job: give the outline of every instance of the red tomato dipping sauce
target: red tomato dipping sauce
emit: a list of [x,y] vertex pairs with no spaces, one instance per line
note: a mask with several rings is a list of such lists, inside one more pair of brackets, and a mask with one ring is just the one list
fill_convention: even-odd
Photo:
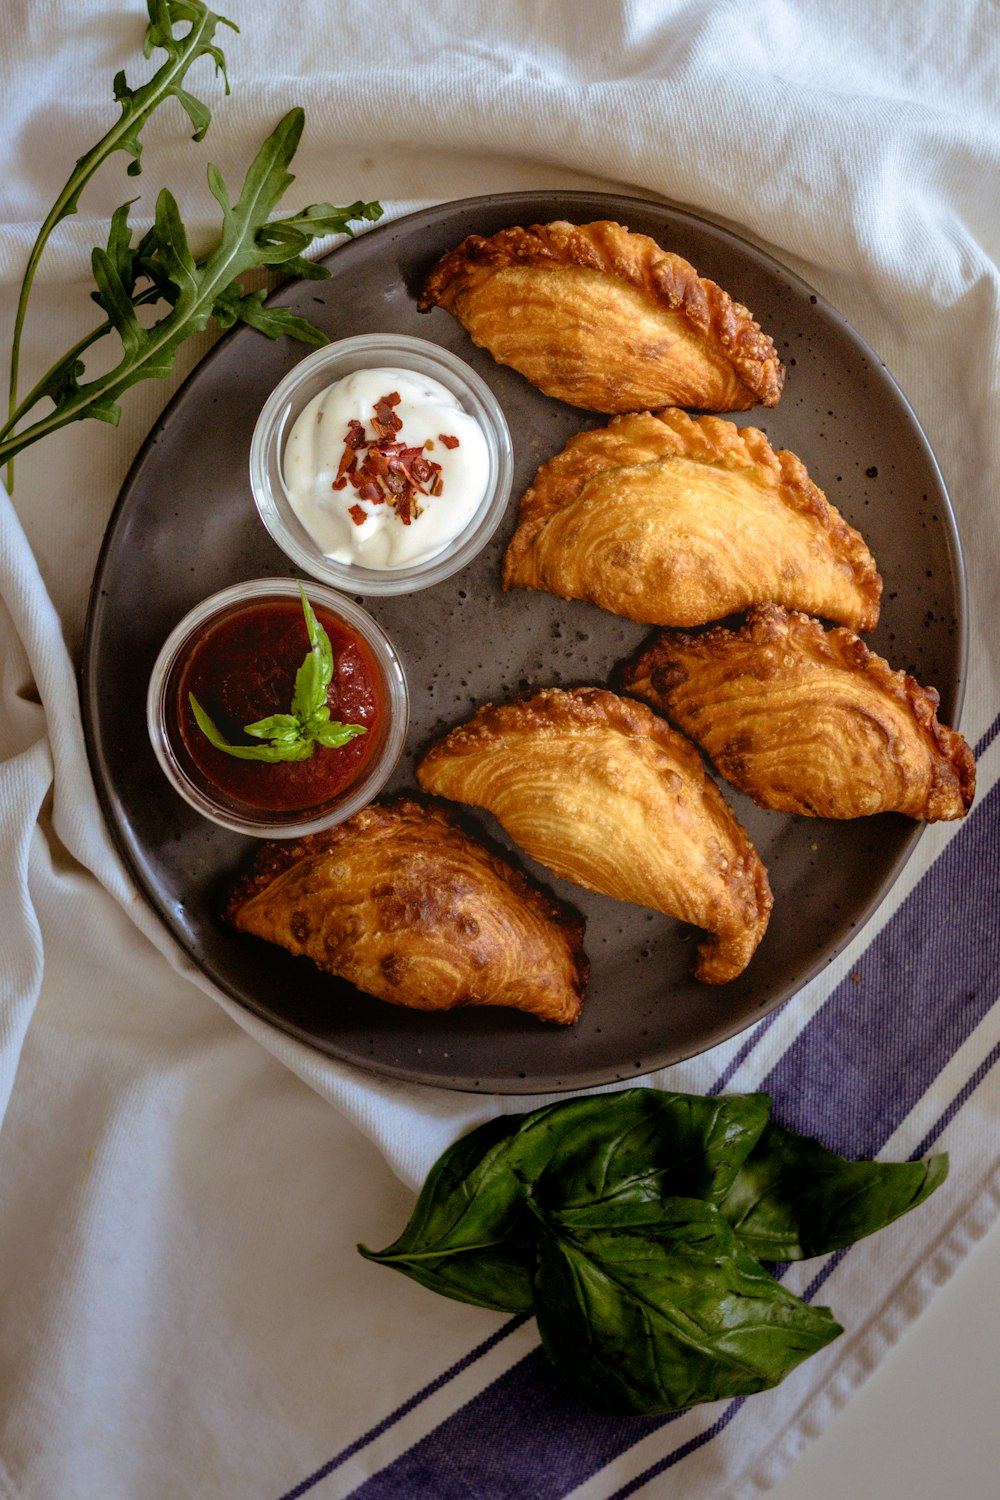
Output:
[[193,694],[231,744],[255,744],[242,727],[275,713],[288,711],[294,691],[296,674],[310,648],[301,606],[294,601],[272,600],[246,606],[220,619],[196,642],[178,677],[175,706],[183,745],[195,773],[218,792],[250,807],[279,812],[299,812],[320,807],[352,785],[378,752],[385,697],[379,671],[364,640],[323,607],[314,610],[333,647],[334,675],[326,697],[331,719],[362,726],[367,732],[334,749],[317,746],[307,760],[271,763],[233,758],[212,745],[197,724],[188,697]]
[[[311,702],[326,709],[330,726],[355,726],[344,743],[326,744],[308,738],[305,755],[285,759],[274,728],[255,736],[245,728],[278,718],[302,744],[294,713],[297,677],[313,650],[298,584],[290,580],[263,580],[224,591],[186,616],[164,647],[149,686],[149,727],[157,757],[176,789],[203,815],[234,829],[264,837],[293,836],[351,815],[380,791],[401,750],[406,731],[407,703],[405,680],[391,644],[366,612],[322,586],[305,585],[305,594],[319,628],[328,638],[332,659],[325,696],[320,681]],[[196,717],[192,697],[214,733],[229,750],[217,746]],[[253,758],[231,754],[231,750],[253,746]]]

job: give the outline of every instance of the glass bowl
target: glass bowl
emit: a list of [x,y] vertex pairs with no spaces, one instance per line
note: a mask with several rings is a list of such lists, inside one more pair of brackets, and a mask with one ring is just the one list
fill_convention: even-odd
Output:
[[[250,482],[260,517],[275,543],[296,566],[311,577],[355,594],[393,595],[430,587],[453,575],[471,561],[493,536],[508,502],[512,479],[512,448],[509,430],[501,407],[485,382],[459,357],[435,344],[410,336],[383,333],[354,336],[325,346],[302,359],[280,382],[263,406],[250,445]],[[285,450],[292,427],[308,403],[338,381],[355,372],[379,368],[406,372],[438,382],[457,399],[462,410],[476,421],[485,439],[488,468],[483,496],[464,526],[434,554],[401,566],[369,566],[353,560],[339,560],[325,552],[294,510],[285,478]]]
[[[317,748],[306,761],[271,763],[235,758],[209,745],[187,705],[191,683],[207,680],[218,688],[211,706],[250,690],[258,715],[289,712],[295,671],[310,650],[297,579],[261,578],[235,584],[203,600],[177,624],[162,647],[152,671],[147,692],[147,727],[157,760],[174,789],[198,813],[226,829],[260,838],[279,839],[303,836],[340,823],[371,801],[385,785],[402,752],[408,727],[409,697],[403,668],[390,640],[364,609],[323,584],[307,582],[304,594],[330,637],[347,722],[368,720],[367,731],[341,748]],[[197,672],[210,672],[210,644],[229,665],[229,672],[198,678]],[[260,680],[283,683],[277,703],[266,688],[259,705],[255,700]],[[239,715],[234,729],[217,725],[229,743],[255,743],[240,733]]]

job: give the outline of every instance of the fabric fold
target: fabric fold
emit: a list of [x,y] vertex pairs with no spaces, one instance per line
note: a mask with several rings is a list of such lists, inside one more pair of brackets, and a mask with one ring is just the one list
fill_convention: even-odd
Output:
[[[745,1496],[773,1483],[873,1369],[996,1216],[1000,1121],[995,1084],[1000,1042],[996,952],[1000,675],[1000,565],[994,479],[1000,460],[1000,230],[994,209],[1000,154],[995,98],[1000,12],[989,0],[956,0],[943,20],[919,9],[809,0],[619,4],[588,15],[560,0],[501,8],[474,0],[445,0],[433,10],[303,0],[295,12],[241,0],[238,33],[223,31],[233,96],[202,62],[190,83],[214,114],[201,145],[175,101],[150,122],[138,179],[118,152],[54,236],[34,289],[22,354],[22,391],[101,316],[90,303],[89,252],[129,196],[136,230],[151,222],[156,189],[171,186],[195,244],[217,233],[218,209],[204,187],[210,161],[235,191],[259,143],[291,105],[304,104],[308,121],[285,203],[383,201],[382,233],[410,209],[489,192],[611,190],[700,212],[766,248],[831,302],[891,369],[927,434],[951,494],[967,559],[970,620],[967,694],[960,727],[979,754],[979,795],[963,827],[928,833],[875,919],[785,1006],[731,1042],[640,1081],[695,1092],[770,1090],[793,1125],[890,1158],[948,1149],[950,1182],[920,1212],[793,1283],[841,1312],[850,1334],[774,1393],[627,1431],[576,1406],[553,1383],[530,1326],[439,1298],[360,1259],[355,1243],[388,1244],[401,1228],[423,1175],[451,1140],[491,1114],[537,1107],[547,1096],[492,1098],[412,1085],[345,1065],[269,1026],[215,987],[179,949],[137,890],[106,829],[86,752],[76,679],[90,580],[114,499],[145,436],[216,332],[183,346],[173,376],[125,391],[119,428],[83,420],[19,456],[13,500],[0,492],[0,1272],[5,1334],[0,1360],[0,1490],[6,1500],[145,1494],[446,1496],[455,1493],[608,1500],[677,1483],[692,1500]],[[10,162],[0,189],[0,346],[8,348],[18,281],[36,229],[76,158],[117,115],[112,79],[120,66],[133,87],[156,65],[140,56],[144,5],[82,17],[69,0],[12,0],[0,20]],[[818,410],[810,430],[828,486],[841,470]],[[831,409],[842,397],[839,370],[828,371]],[[892,497],[920,512],[921,495]]]

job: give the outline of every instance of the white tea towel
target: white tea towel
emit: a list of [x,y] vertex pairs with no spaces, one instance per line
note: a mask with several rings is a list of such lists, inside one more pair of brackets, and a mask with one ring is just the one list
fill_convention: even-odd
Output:
[[[391,219],[419,205],[508,189],[606,189],[665,198],[725,224],[772,252],[836,305],[886,361],[929,436],[952,496],[970,572],[969,676],[961,727],[980,760],[977,805],[963,825],[930,828],[878,916],[828,970],[757,1030],[643,1082],[696,1091],[767,1088],[798,1127],[851,1154],[902,1158],[948,1148],[952,1177],[921,1211],[840,1257],[795,1269],[788,1284],[841,1313],[847,1333],[771,1393],[639,1423],[594,1419],[558,1388],[539,1351],[533,1324],[444,1301],[356,1256],[355,1241],[384,1245],[399,1232],[425,1169],[455,1135],[495,1110],[534,1107],[538,1098],[491,1100],[376,1079],[318,1055],[226,1000],[177,952],[111,849],[86,764],[75,685],[90,578],[116,494],[146,430],[213,335],[184,346],[174,377],[125,392],[121,426],[82,421],[21,455],[12,500],[0,496],[0,823],[3,926],[0,932],[0,1494],[7,1500],[207,1496],[601,1499],[680,1487],[691,1497],[747,1496],[774,1482],[807,1439],[831,1417],[997,1214],[1000,1123],[993,1065],[998,1055],[998,794],[1000,549],[994,492],[1000,427],[1000,131],[995,106],[1000,10],[988,0],[960,0],[942,14],[915,7],[795,0],[579,4],[442,0],[432,8],[304,0],[292,9],[239,0],[217,38],[228,56],[231,98],[203,59],[188,84],[214,111],[207,140],[193,146],[188,117],[170,100],[144,130],[143,176],[126,179],[122,154],[103,167],[43,259],[22,349],[22,391],[93,324],[88,261],[117,205],[132,196],[135,230],[149,225],[155,188],[170,184],[197,247],[213,234],[218,211],[204,184],[209,160],[234,184],[264,136],[294,103],[307,111],[288,204],[379,198]],[[8,348],[20,278],[35,232],[77,157],[115,118],[111,79],[122,66],[133,86],[144,78],[142,5],[82,11],[63,0],[10,0],[0,21],[8,162],[0,193],[0,347]]]

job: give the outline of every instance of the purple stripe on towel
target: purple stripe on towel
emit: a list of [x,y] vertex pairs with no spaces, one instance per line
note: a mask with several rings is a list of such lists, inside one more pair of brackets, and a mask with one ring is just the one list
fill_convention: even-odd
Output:
[[[911,1154],[909,1160],[918,1160],[928,1153],[939,1137],[989,1071],[1000,1059],[999,1043],[983,1061]],[[609,1500],[623,1500],[666,1469],[675,1465],[694,1445],[690,1443],[677,1448],[631,1480],[629,1484],[609,1497]],[[805,1301],[811,1302],[852,1247],[846,1247],[828,1256],[821,1269],[801,1294]],[[747,1398],[739,1398],[727,1407],[718,1421],[701,1436],[707,1440],[728,1424],[736,1414],[738,1407]]]
[[1000,715],[999,713],[988,729],[981,738],[974,748],[974,754],[977,761],[1000,732]]
[[1000,962],[1000,784],[987,795],[812,1020],[795,1039],[760,1086],[773,1097],[775,1116],[786,1124],[820,1137],[829,1147],[855,1159],[873,1157],[923,1095],[941,1069],[996,1001]]
[[[850,1156],[874,1156],[910,1111],[929,1084],[991,1006],[1000,957],[1000,789],[995,786],[860,958],[853,976],[842,981],[760,1086],[773,1094],[776,1116]],[[431,1493],[439,1500],[558,1500],[673,1417],[605,1419],[580,1406],[560,1387],[541,1350],[536,1350],[352,1493],[357,1500],[415,1500]],[[668,1454],[654,1469],[658,1471],[675,1460]]]
[[531,1314],[523,1313],[510,1319],[495,1333],[478,1345],[355,1440],[347,1447],[281,1496],[279,1500],[298,1500],[328,1475],[394,1425],[411,1411],[474,1363],[527,1321]]
[[744,1395],[732,1400],[713,1424],[702,1432],[679,1446],[649,1469],[636,1476],[609,1496],[607,1500],[626,1500],[652,1478],[675,1466],[690,1454],[704,1446],[725,1429],[737,1414],[747,1399]]

